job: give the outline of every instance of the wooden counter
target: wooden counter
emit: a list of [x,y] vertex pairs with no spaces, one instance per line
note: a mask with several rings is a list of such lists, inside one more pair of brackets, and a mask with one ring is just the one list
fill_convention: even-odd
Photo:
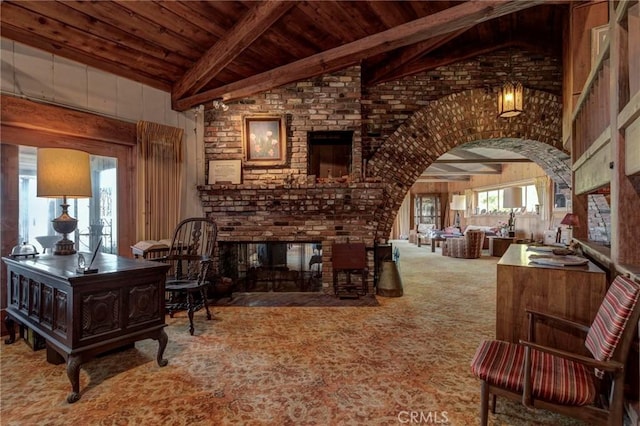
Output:
[[[527,250],[527,244],[512,244],[497,264],[496,339],[514,342],[527,338],[527,327],[528,321],[525,310],[529,309],[554,314],[575,321],[590,325],[603,299],[607,289],[606,273],[592,262],[582,266],[559,267],[534,264],[529,261],[530,254],[541,254]],[[539,343],[585,354],[584,337],[554,330],[543,324],[539,324],[535,331]]]

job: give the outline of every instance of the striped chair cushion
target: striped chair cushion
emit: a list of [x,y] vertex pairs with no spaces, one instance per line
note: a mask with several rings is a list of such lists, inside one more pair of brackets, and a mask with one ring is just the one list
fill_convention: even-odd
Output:
[[640,292],[640,285],[622,276],[617,276],[611,285],[599,309],[587,335],[585,345],[596,360],[605,361],[610,360],[617,345],[626,324],[639,298]]
[[[593,403],[596,395],[596,391],[590,370],[582,365],[532,349],[532,359],[533,397],[544,400],[566,405],[583,405]],[[524,366],[525,350],[524,346],[496,340],[483,342],[477,350],[471,364],[473,374],[492,385],[519,393],[523,391],[524,383]]]

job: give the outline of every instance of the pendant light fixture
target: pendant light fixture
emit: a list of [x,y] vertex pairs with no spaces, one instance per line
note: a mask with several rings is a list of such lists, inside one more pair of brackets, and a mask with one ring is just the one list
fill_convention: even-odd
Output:
[[512,63],[512,56],[510,51],[509,54],[509,77],[498,90],[498,116],[504,118],[514,117],[523,112],[523,87],[521,83],[513,80],[512,77],[513,70]]

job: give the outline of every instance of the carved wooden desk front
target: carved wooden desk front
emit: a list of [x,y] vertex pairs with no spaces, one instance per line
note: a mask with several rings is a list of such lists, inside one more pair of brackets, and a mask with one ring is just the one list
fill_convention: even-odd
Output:
[[98,273],[82,275],[76,273],[77,256],[42,256],[31,259],[1,258],[7,266],[8,288],[8,301],[6,322],[10,335],[5,343],[9,344],[15,341],[15,321],[27,326],[42,336],[47,342],[47,352],[53,350],[66,360],[68,377],[72,386],[72,393],[68,395],[67,400],[71,404],[79,399],[79,373],[80,365],[96,355],[148,338],[158,340],[157,363],[164,367],[168,361],[162,358],[168,339],[164,330],[165,322],[164,289],[166,272],[170,266],[162,263],[132,259],[101,253],[96,258],[93,266],[98,268]]

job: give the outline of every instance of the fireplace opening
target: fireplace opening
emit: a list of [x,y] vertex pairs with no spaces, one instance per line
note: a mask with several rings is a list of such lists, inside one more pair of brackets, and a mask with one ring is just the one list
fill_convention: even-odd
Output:
[[313,131],[308,133],[308,175],[314,175],[318,178],[334,178],[349,175],[351,171],[352,143],[353,137],[353,131]]
[[220,267],[222,275],[233,279],[235,285],[233,291],[240,292],[320,292],[322,288],[322,244],[317,242],[220,242],[219,250],[220,256]]

